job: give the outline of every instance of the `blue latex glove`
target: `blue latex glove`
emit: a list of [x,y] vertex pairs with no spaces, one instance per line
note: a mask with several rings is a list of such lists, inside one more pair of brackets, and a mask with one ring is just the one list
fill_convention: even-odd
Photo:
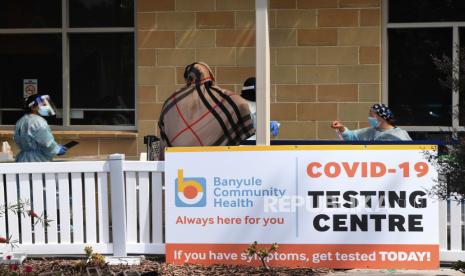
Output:
[[270,121],[270,129],[272,136],[276,137],[277,135],[278,137],[279,132],[279,128],[280,124],[276,121]]
[[67,151],[68,149],[62,145],[58,146],[60,147],[57,155],[60,155],[58,156],[64,155]]

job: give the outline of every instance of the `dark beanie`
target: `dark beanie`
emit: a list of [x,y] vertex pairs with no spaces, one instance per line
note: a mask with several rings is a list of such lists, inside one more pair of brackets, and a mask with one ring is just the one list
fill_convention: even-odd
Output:
[[255,77],[250,77],[245,81],[241,92],[241,96],[245,99],[249,101],[255,102],[256,100],[256,81]]

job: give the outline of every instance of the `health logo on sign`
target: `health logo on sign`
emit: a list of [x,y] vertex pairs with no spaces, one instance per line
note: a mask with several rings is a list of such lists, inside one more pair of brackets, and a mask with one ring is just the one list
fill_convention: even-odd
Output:
[[206,207],[206,179],[200,177],[192,178],[184,178],[182,169],[178,169],[178,177],[175,181],[175,207]]

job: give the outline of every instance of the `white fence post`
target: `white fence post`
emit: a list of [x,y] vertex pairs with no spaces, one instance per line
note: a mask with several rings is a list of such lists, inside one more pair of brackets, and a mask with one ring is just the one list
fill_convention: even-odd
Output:
[[124,186],[123,163],[125,157],[124,154],[113,154],[109,156],[110,172],[111,196],[112,227],[113,247],[113,256],[123,257],[127,256],[126,239],[126,216],[125,193]]

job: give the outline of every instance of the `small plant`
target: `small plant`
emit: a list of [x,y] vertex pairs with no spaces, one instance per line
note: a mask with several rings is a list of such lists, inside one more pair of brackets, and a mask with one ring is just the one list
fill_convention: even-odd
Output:
[[90,246],[86,246],[84,249],[87,260],[87,262],[89,262],[93,252],[93,248]]
[[440,151],[438,155],[426,152],[425,156],[432,165],[437,169],[439,177],[435,180],[436,184],[434,185],[432,190],[429,191],[429,194],[442,200],[452,199],[453,200],[458,201],[465,196],[465,186],[463,180],[465,176],[465,172],[464,168],[465,164],[465,139],[460,138]]
[[[459,135],[459,129],[455,127],[451,127],[451,137],[446,139],[447,146],[440,150],[438,155],[429,155],[427,159],[437,168],[439,177],[436,180],[437,183],[430,192],[430,194],[444,200],[450,199],[458,201],[465,196],[465,186],[463,181],[465,174],[465,139]],[[438,81],[443,91],[454,94],[465,90],[465,47],[460,47],[460,45],[454,45],[455,50],[458,58],[454,59],[448,55],[437,56],[431,55],[432,61],[439,75]],[[460,112],[452,111],[452,118],[461,122],[465,118],[465,112]],[[461,110],[465,105],[465,98],[460,94],[458,105]]]
[[87,260],[86,261],[87,266],[96,266],[101,268],[105,266],[106,265],[105,258],[104,256],[98,253],[94,253],[92,247],[90,246],[86,246],[84,250],[85,250]]
[[92,247],[87,245],[84,249],[85,255],[86,256],[85,260],[80,260],[75,263],[74,268],[75,271],[79,271],[80,274],[91,273],[89,272],[91,268],[104,268],[107,264],[105,261],[105,257],[102,255],[98,253],[94,253]]
[[[41,223],[43,227],[47,227],[51,221],[51,220],[46,219],[45,214],[39,215],[30,208],[30,203],[27,201],[23,201],[19,200],[17,203],[0,205],[0,218],[5,216],[9,212],[13,213],[13,215],[20,215],[24,217],[28,217],[32,218],[33,223],[35,227],[39,223]],[[33,270],[31,265],[27,264],[5,264],[0,266],[0,275],[34,275]],[[0,236],[0,245],[2,244],[11,246],[12,249],[18,246],[19,241],[15,239],[11,235],[6,237]],[[10,260],[13,256],[9,255],[5,257]]]
[[458,261],[452,265],[452,267],[453,269],[463,273],[465,273],[465,262],[463,262],[459,260],[460,261]]
[[[4,216],[7,212],[11,212],[15,215],[20,215],[24,217],[28,216],[33,219],[34,226],[41,222],[43,227],[47,227],[52,220],[47,219],[44,214],[39,215],[30,208],[30,203],[27,201],[23,201],[19,200],[16,204],[10,204],[0,205],[0,218]],[[5,244],[9,245],[13,248],[17,247],[19,241],[15,239],[14,240],[12,235],[6,237],[0,236],[0,244]]]
[[261,261],[262,265],[262,266],[265,270],[269,270],[270,269],[267,263],[269,257],[272,253],[277,251],[278,247],[277,243],[273,243],[269,249],[263,248],[261,249],[257,248],[257,241],[253,242],[255,243],[250,244],[246,251],[245,252],[248,256],[253,257],[257,256],[256,257]]

